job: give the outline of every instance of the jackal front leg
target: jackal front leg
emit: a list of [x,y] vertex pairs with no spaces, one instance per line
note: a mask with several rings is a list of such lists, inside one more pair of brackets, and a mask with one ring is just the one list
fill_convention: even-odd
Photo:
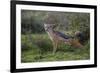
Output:
[[54,55],[57,49],[57,42],[53,42],[53,53]]

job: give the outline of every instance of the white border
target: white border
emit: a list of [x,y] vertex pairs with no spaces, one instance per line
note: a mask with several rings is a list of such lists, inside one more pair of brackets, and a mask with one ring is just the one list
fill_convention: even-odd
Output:
[[[66,66],[79,65],[94,64],[94,10],[92,9],[76,8],[64,7],[58,7],[46,6],[42,6],[28,5],[16,5],[16,36],[17,34],[16,39],[16,67],[17,69],[24,68],[32,68],[47,67],[62,66]],[[68,12],[79,12],[86,13],[90,13],[90,45],[91,43],[90,48],[90,60],[86,60],[72,61],[62,61],[58,62],[60,61],[52,62],[41,62],[27,63],[21,63],[21,9],[32,10],[38,10],[49,11],[53,11]]]

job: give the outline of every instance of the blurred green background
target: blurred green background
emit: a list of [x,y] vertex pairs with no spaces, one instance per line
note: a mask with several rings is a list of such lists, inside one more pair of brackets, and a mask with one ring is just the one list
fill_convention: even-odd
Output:
[[53,48],[52,43],[48,35],[45,31],[43,25],[45,23],[51,23],[56,25],[55,30],[62,32],[69,35],[74,35],[75,31],[87,32],[84,34],[90,34],[90,14],[88,13],[84,13],[68,12],[61,12],[47,11],[43,11],[27,10],[21,10],[21,62],[27,63],[32,62],[54,61],[61,61],[78,60],[83,60],[90,59],[90,43],[89,38],[85,41],[84,46],[84,48],[75,48],[71,46],[65,44],[61,44],[59,48],[58,48],[56,53],[54,54],[52,54]]

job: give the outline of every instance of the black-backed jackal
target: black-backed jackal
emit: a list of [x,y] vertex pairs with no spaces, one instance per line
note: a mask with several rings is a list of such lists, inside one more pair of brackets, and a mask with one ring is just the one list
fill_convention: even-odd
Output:
[[45,31],[47,32],[53,44],[53,53],[55,53],[57,49],[57,47],[61,44],[59,43],[64,42],[66,44],[71,45],[75,47],[82,48],[83,47],[78,40],[79,39],[74,39],[74,38],[66,35],[60,32],[56,31],[53,29],[53,25],[51,24],[44,24]]

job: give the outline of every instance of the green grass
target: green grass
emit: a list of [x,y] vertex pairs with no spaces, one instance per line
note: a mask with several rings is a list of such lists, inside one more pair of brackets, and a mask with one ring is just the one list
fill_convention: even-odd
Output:
[[90,46],[89,48],[90,43],[88,42],[86,42],[86,45],[85,43],[84,48],[75,48],[71,46],[69,46],[65,44],[60,45],[60,47],[58,48],[56,53],[54,54],[52,54],[53,48],[52,43],[47,34],[32,34],[30,35],[22,35],[21,38],[21,62],[27,63],[28,62],[40,62],[55,61],[63,61],[78,60],[85,60],[90,59]]

